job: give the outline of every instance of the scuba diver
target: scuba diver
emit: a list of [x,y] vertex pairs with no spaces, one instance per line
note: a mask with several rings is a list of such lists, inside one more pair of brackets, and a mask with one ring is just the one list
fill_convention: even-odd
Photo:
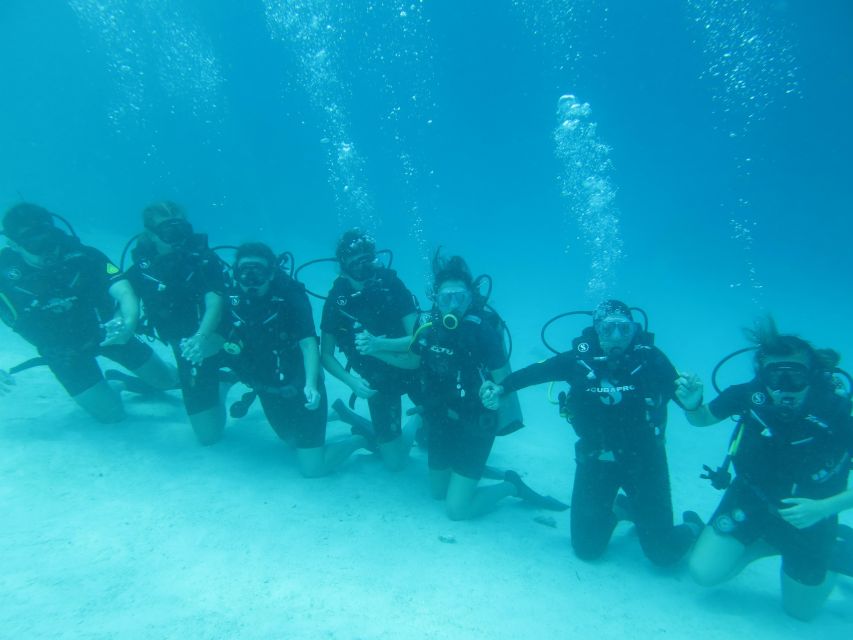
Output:
[[[783,607],[789,615],[805,621],[816,616],[835,583],[828,571],[839,571],[838,539],[840,532],[837,515],[853,506],[853,491],[847,488],[853,442],[853,422],[850,399],[836,386],[834,376],[840,357],[835,351],[818,349],[797,336],[779,333],[774,321],[768,316],[745,334],[756,345],[754,359],[755,377],[747,383],[729,386],[707,405],[703,401],[703,385],[695,375],[682,380],[684,406],[696,408],[685,413],[692,426],[708,426],[737,415],[739,419],[725,464],[714,472],[706,466],[706,476],[716,488],[725,489],[724,496],[697,543],[690,558],[690,571],[697,583],[708,586],[723,583],[759,556],[782,555],[781,587]],[[734,465],[735,477],[731,480],[727,463]],[[851,574],[851,557],[846,558],[846,573]]]
[[453,520],[474,518],[492,510],[502,498],[514,496],[543,508],[561,510],[567,507],[552,498],[537,494],[524,483],[515,471],[506,471],[502,482],[486,486],[479,486],[492,445],[500,427],[498,413],[483,409],[477,393],[484,381],[503,378],[510,369],[503,342],[502,325],[496,314],[488,309],[463,258],[456,256],[444,259],[438,252],[433,261],[432,311],[423,318],[410,343],[410,350],[405,353],[383,351],[377,355],[390,364],[409,369],[420,368],[423,415],[427,428],[427,445],[431,494],[436,499],[445,501],[447,514]]
[[668,401],[684,402],[684,393],[677,385],[678,374],[663,352],[652,345],[653,337],[635,321],[631,309],[621,301],[605,300],[592,313],[593,324],[573,340],[572,350],[514,372],[500,383],[486,382],[479,392],[486,408],[496,408],[499,396],[537,384],[564,379],[571,388],[563,397],[564,409],[579,439],[576,445],[576,466],[571,505],[571,540],[574,551],[582,560],[594,560],[603,554],[619,520],[633,520],[644,554],[656,565],[672,565],[684,556],[704,526],[696,513],[686,511],[683,524],[674,527],[665,441]]
[[300,472],[306,477],[319,477],[332,472],[354,452],[371,444],[366,436],[355,435],[334,443],[326,443],[327,397],[321,369],[318,343],[310,304],[304,288],[279,268],[279,261],[270,247],[262,243],[245,243],[237,248],[233,268],[235,284],[221,329],[225,352],[231,355],[230,365],[241,381],[252,389],[247,399],[259,398],[267,419],[279,437],[296,448]]
[[144,232],[138,236],[132,252],[133,265],[126,273],[142,303],[145,333],[158,338],[172,348],[176,361],[184,405],[197,439],[203,445],[213,444],[221,438],[225,425],[225,411],[219,384],[219,363],[212,357],[219,352],[222,342],[215,333],[223,314],[226,266],[208,246],[206,235],[195,233],[182,208],[173,202],[166,201],[149,205],[143,212]]
[[[138,318],[138,300],[125,275],[100,251],[82,244],[77,237],[55,226],[54,218],[64,219],[35,204],[23,203],[10,208],[4,215],[2,225],[9,246],[0,251],[0,319],[37,349],[40,356],[32,364],[45,364],[76,403],[101,423],[119,422],[125,415],[119,395],[108,384],[96,360],[96,356],[103,356],[125,367],[150,387],[165,390],[175,386],[175,374],[151,349],[134,336]],[[8,372],[0,372],[0,388],[9,389],[15,380]]]
[[[402,395],[416,393],[417,377],[413,374],[402,371],[381,360],[379,354],[384,351],[403,352],[408,351],[418,314],[416,299],[393,270],[383,267],[378,260],[374,239],[357,229],[351,229],[344,233],[338,242],[335,257],[340,266],[340,275],[334,282],[324,304],[321,322],[321,360],[326,371],[349,387],[355,397],[366,399],[380,456],[387,469],[397,471],[405,467],[411,444],[402,436]],[[342,365],[335,355],[336,348],[347,358],[347,366]],[[338,414],[346,412],[338,400],[336,406]]]

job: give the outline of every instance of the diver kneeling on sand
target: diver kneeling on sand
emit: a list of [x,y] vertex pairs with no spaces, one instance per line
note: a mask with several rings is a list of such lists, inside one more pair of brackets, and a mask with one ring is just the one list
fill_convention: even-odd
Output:
[[[103,356],[129,369],[145,383],[156,389],[169,389],[175,385],[175,374],[149,347],[134,336],[138,315],[138,301],[124,274],[100,251],[82,244],[64,219],[37,205],[22,203],[11,208],[4,215],[2,224],[9,246],[0,251],[0,319],[38,349],[40,357],[24,364],[45,364],[78,405],[99,421],[109,423],[121,420],[125,414],[119,395],[108,385],[96,360],[96,356]],[[0,387],[8,389],[13,379],[7,372],[2,372]],[[55,217],[68,225],[69,234],[54,225]]]
[[279,267],[279,261],[270,247],[262,243],[246,243],[237,247],[233,270],[235,283],[229,292],[229,309],[219,330],[225,350],[230,356],[229,365],[252,391],[244,397],[241,414],[248,408],[246,403],[258,397],[268,421],[280,438],[296,447],[299,470],[305,478],[323,476],[333,471],[358,449],[367,448],[372,444],[365,436],[355,435],[333,443],[326,443],[327,399],[320,361],[318,342],[310,304],[304,288]]
[[444,258],[437,252],[433,262],[432,311],[422,318],[406,353],[382,352],[379,357],[396,366],[420,369],[422,384],[421,392],[424,420],[427,426],[427,446],[431,492],[434,498],[445,501],[448,516],[454,520],[474,518],[491,511],[502,498],[514,496],[544,508],[563,510],[566,506],[551,498],[538,495],[525,485],[516,472],[506,472],[500,483],[479,487],[492,446],[501,425],[496,412],[486,410],[479,401],[478,390],[484,380],[501,380],[509,371],[508,355],[502,343],[501,324],[489,308],[464,260],[458,256]]
[[683,524],[674,526],[664,434],[669,400],[691,408],[678,383],[679,375],[665,355],[652,344],[653,336],[633,320],[632,309],[618,300],[603,301],[593,312],[574,312],[562,315],[590,314],[594,323],[574,339],[571,350],[514,372],[499,384],[486,382],[479,393],[485,406],[494,407],[502,395],[544,382],[564,380],[571,386],[567,394],[561,394],[564,413],[579,436],[576,446],[576,465],[571,508],[571,532],[573,549],[584,560],[597,559],[605,550],[619,519],[633,520],[644,554],[657,565],[671,565],[684,556],[704,526],[696,513],[686,511]]
[[[682,394],[688,407],[687,418],[695,427],[715,424],[735,415],[739,418],[724,465],[715,471],[706,467],[707,476],[717,488],[727,490],[690,557],[690,570],[696,582],[708,586],[725,582],[753,560],[768,555],[782,556],[781,590],[784,610],[796,619],[813,619],[833,587],[832,571],[853,574],[853,545],[849,527],[839,527],[837,514],[853,506],[853,490],[846,488],[853,450],[853,422],[850,398],[837,383],[839,355],[831,350],[819,350],[798,336],[779,334],[773,320],[767,317],[746,334],[754,344],[755,377],[749,382],[728,387],[709,403],[703,404],[703,384],[694,375],[684,381]],[[727,469],[731,462],[736,472],[733,481]]]
[[134,264],[126,273],[143,306],[143,331],[150,336],[155,336],[172,348],[176,361],[184,405],[194,432],[199,442],[205,445],[213,444],[221,438],[225,427],[225,411],[220,389],[219,364],[213,356],[217,354],[221,345],[214,333],[221,319],[224,305],[225,273],[227,266],[208,246],[206,235],[195,233],[182,208],[173,202],[165,201],[148,206],[142,213],[145,230],[131,241],[125,251],[136,241],[131,253]]
[[[417,393],[417,377],[413,373],[398,369],[381,360],[378,354],[387,351],[405,352],[410,344],[418,314],[416,298],[390,267],[380,263],[374,239],[357,229],[351,229],[344,233],[338,242],[334,260],[341,270],[324,302],[321,323],[321,360],[325,370],[351,388],[353,403],[356,397],[366,399],[376,438],[378,451],[387,469],[397,471],[405,467],[411,445],[410,438],[404,437],[402,426],[402,395]],[[350,419],[351,413],[338,399],[333,405],[339,418]],[[335,357],[336,348],[346,356],[346,367]]]

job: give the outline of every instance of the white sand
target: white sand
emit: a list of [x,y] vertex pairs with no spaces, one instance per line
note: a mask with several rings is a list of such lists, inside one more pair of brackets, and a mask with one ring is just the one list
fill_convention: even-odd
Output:
[[[293,453],[275,438],[256,406],[245,420],[230,423],[225,440],[210,449],[197,446],[178,403],[156,405],[128,398],[129,419],[119,426],[98,426],[77,409],[43,367],[19,374],[16,392],[1,400],[0,456],[0,638],[568,638],[731,638],[734,631],[749,638],[849,638],[853,621],[853,584],[844,578],[816,623],[802,624],[782,614],[778,590],[778,559],[760,561],[723,588],[706,590],[692,584],[683,567],[662,572],[645,560],[630,527],[621,524],[603,560],[589,564],[574,558],[569,545],[569,513],[555,514],[556,529],[533,521],[539,513],[510,498],[499,510],[475,522],[452,523],[427,495],[425,453],[416,449],[409,469],[397,475],[386,473],[374,456],[357,454],[336,476],[306,481],[296,473]],[[522,395],[529,428],[498,442],[491,463],[521,469],[532,485],[568,501],[573,470],[572,433],[545,401],[542,388]],[[728,430],[689,431],[680,415],[672,416],[669,449],[676,512],[693,507],[707,517],[720,495],[696,477],[703,462],[718,463]],[[1,357],[6,366],[31,356],[31,349],[6,332]],[[341,424],[332,424],[330,436],[344,432]],[[330,384],[331,398],[341,390]]]

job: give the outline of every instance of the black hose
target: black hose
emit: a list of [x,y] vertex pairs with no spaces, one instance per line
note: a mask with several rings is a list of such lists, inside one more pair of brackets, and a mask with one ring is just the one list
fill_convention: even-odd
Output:
[[547,340],[546,334],[547,330],[553,323],[562,318],[577,315],[586,315],[591,316],[593,311],[571,311],[556,315],[547,321],[543,326],[540,333],[540,338],[544,346],[553,353],[558,355],[563,352],[554,348]]
[[711,379],[712,385],[714,389],[718,394],[721,393],[721,389],[717,383],[717,374],[721,367],[728,361],[737,356],[751,351],[755,351],[758,347],[745,347],[729,354],[720,360],[714,368],[712,372]]
[[126,242],[121,253],[119,265],[120,270],[123,272],[125,271],[125,261],[128,253],[130,249],[133,245],[143,234],[140,233],[133,236]]
[[[299,276],[300,272],[310,266],[325,262],[338,262],[337,258],[331,257],[329,258],[320,258],[308,261],[299,266],[293,273],[293,279],[300,282]],[[305,290],[308,295],[326,301],[327,297],[309,290],[306,286]]]

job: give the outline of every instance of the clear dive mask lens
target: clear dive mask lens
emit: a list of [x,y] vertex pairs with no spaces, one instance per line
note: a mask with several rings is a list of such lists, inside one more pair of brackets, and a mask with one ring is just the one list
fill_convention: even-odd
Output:
[[436,303],[440,311],[445,314],[464,309],[469,305],[472,299],[471,293],[465,289],[446,289],[438,292],[436,296]]
[[808,367],[802,363],[790,362],[780,362],[766,365],[759,371],[759,379],[769,390],[779,392],[801,392],[809,386],[811,381],[811,373]]
[[625,338],[632,339],[636,334],[638,328],[636,323],[627,320],[623,321],[605,321],[601,322],[596,325],[596,331],[601,339],[614,339]]

